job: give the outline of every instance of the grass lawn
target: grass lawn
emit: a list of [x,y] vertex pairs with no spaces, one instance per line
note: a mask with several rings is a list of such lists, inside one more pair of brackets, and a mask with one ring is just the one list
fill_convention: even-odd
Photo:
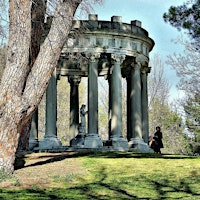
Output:
[[26,155],[26,163],[24,168],[15,171],[14,175],[8,176],[0,174],[0,199],[28,199],[32,200],[41,199],[58,199],[83,200],[88,199],[101,200],[106,199],[110,200],[139,199],[163,199],[200,200],[200,158],[176,155],[141,154],[129,152],[96,152],[84,153],[66,152],[64,153],[44,153],[30,154]]

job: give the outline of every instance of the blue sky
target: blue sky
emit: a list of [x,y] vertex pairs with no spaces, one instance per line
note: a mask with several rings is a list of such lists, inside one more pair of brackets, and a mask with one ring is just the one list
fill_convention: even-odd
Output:
[[[155,45],[153,50],[150,54],[150,57],[157,53],[159,54],[163,61],[166,61],[166,56],[175,52],[177,53],[182,51],[181,46],[173,43],[171,39],[176,39],[181,33],[175,28],[164,22],[162,17],[164,13],[168,11],[169,7],[172,5],[176,6],[181,5],[187,0],[104,0],[103,5],[99,6],[98,5],[94,6],[93,14],[98,14],[98,20],[110,20],[112,16],[122,16],[122,21],[128,23],[132,20],[138,20],[142,22],[142,27],[148,31],[151,38],[155,41]],[[175,71],[165,64],[165,72],[166,76],[169,81],[171,86],[170,95],[171,95],[170,99],[178,97],[179,93],[176,88],[177,80],[178,82]]]

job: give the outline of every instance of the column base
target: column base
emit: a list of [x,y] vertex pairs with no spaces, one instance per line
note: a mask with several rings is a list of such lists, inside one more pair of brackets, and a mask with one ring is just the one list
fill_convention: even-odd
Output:
[[39,149],[51,149],[61,147],[62,145],[61,141],[56,137],[45,137],[45,138],[39,141]]
[[70,146],[73,147],[80,147],[84,148],[85,135],[79,135],[79,133],[76,137],[70,140]]
[[30,139],[29,142],[29,150],[33,150],[36,146],[37,148],[39,143],[38,140],[38,139]]
[[147,143],[146,143],[142,140],[138,138],[134,138],[133,140],[132,138],[130,142],[129,140],[129,150],[132,151],[140,153],[153,153],[153,150],[149,147]]
[[86,135],[86,136],[84,140],[84,148],[101,148],[103,147],[103,143],[101,139],[98,135],[99,134],[90,134]]
[[128,151],[129,149],[128,142],[125,138],[121,137],[112,137],[114,138],[110,138],[110,139],[112,146],[113,150],[120,151]]

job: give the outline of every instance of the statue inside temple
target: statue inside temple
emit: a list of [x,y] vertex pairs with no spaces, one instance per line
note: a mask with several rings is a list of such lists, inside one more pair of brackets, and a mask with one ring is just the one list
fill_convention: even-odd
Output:
[[79,132],[81,129],[81,134],[85,134],[86,132],[86,116],[84,115],[88,114],[88,111],[85,111],[86,105],[84,104],[83,103],[80,109],[80,114],[81,122],[79,126]]

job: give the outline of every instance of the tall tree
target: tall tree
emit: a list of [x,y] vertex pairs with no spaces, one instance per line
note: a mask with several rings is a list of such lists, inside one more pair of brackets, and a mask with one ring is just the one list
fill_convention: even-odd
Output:
[[150,74],[149,77],[148,89],[149,93],[149,107],[151,107],[151,105],[155,98],[159,99],[159,101],[163,104],[164,104],[168,103],[169,93],[170,85],[169,87],[169,82],[165,76],[164,71],[164,64],[159,54],[155,54],[151,57],[150,62],[150,66],[152,66],[152,69]]
[[[36,0],[32,2],[31,13],[31,33],[30,50],[30,54],[29,65],[31,69],[38,55],[40,48],[40,44],[42,39],[42,35],[44,31],[44,21],[46,12],[46,8],[47,0],[42,1],[38,0]],[[22,150],[27,150],[29,146],[29,134],[31,126],[31,118],[30,118],[27,123],[23,125],[20,131],[20,134],[18,146],[17,150],[19,151]],[[36,113],[37,115],[37,111],[36,109]]]
[[78,6],[83,1],[79,0],[69,0],[63,1],[59,0],[56,6],[53,19],[47,36],[43,43],[40,45],[40,49],[38,54],[32,65],[30,65],[31,52],[30,50],[32,25],[31,27],[31,9],[35,3],[30,0],[9,0],[9,36],[7,57],[6,66],[0,87],[1,92],[0,97],[0,169],[12,172],[14,170],[13,165],[15,158],[15,152],[18,145],[18,141],[21,128],[31,117],[39,104],[46,89],[52,73],[56,66],[63,46],[71,29],[73,18]]
[[159,55],[155,54],[150,61],[150,66],[152,66],[151,72],[149,76],[148,88],[149,94],[149,128],[150,134],[154,134],[156,126],[160,126],[162,130],[163,134],[164,149],[163,152],[168,153],[187,153],[187,148],[186,150],[187,145],[186,141],[185,136],[182,132],[182,128],[181,127],[182,121],[176,110],[177,109],[172,109],[172,105],[169,105],[169,82],[165,76],[164,71],[164,64]]
[[199,19],[200,13],[200,0],[191,0],[178,7],[171,6],[168,12],[163,15],[164,20],[169,23],[173,26],[180,30],[181,29],[185,29],[190,36],[191,41],[185,41],[179,38],[178,42],[182,44],[185,48],[184,54],[169,56],[168,63],[176,70],[177,74],[180,78],[180,83],[179,81],[178,87],[185,92],[186,96],[182,103],[184,110],[186,114],[186,125],[189,131],[194,135],[195,145],[198,152],[200,148],[200,144],[198,140],[200,130],[199,125],[200,127],[199,120],[199,104],[200,100],[199,95],[200,89],[200,80],[199,82],[200,75],[199,71],[200,57],[200,17]]
[[7,21],[8,21],[7,9],[8,5],[8,0],[1,0],[0,5],[0,42],[3,43],[4,43],[4,41],[7,37],[8,25]]
[[183,52],[178,54],[176,53],[173,54],[168,56],[167,64],[168,64],[176,71],[177,75],[180,79],[178,86],[179,89],[185,91],[186,95],[197,93],[199,93],[200,83],[200,72],[199,68],[200,60],[200,52],[196,50],[194,46],[190,44],[190,41],[188,41],[180,37],[175,42],[182,46],[185,50]]
[[184,109],[186,117],[186,126],[189,132],[194,136],[192,140],[190,141],[192,149],[195,152],[200,150],[200,141],[199,137],[200,133],[200,81],[200,73],[199,69],[200,61],[200,52],[195,50],[197,49],[192,45],[191,45],[189,41],[184,40],[180,38],[175,42],[177,42],[183,46],[184,50],[182,54],[175,54],[168,56],[168,60],[167,63],[173,67],[176,71],[177,74],[180,79],[180,80],[177,86],[181,90],[183,90],[186,95],[185,96],[182,100],[181,103]]
[[169,90],[169,83],[164,74],[164,65],[159,55],[158,54],[154,54],[150,61],[150,66],[152,66],[150,75],[149,76],[148,82],[149,110],[150,115],[149,116],[149,123],[150,133],[154,132],[156,126],[162,126],[162,119],[165,115],[164,106],[168,104]]
[[171,6],[169,9],[168,13],[164,13],[163,17],[165,21],[170,23],[170,24],[178,29],[178,30],[183,29],[187,30],[192,39],[194,39],[196,45],[199,50],[200,46],[200,17],[199,19],[200,13],[200,0],[192,0],[188,1],[182,5],[175,7],[176,6]]

